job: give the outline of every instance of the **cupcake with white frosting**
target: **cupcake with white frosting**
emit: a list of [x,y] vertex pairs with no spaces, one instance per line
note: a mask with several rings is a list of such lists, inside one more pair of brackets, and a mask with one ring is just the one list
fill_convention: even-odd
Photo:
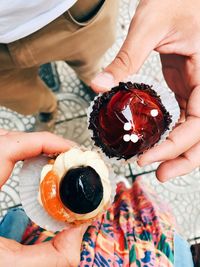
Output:
[[41,177],[39,189],[39,202],[51,217],[58,221],[77,224],[90,221],[99,216],[109,205],[111,196],[111,187],[109,177],[109,170],[97,152],[91,151],[84,151],[79,148],[73,148],[68,151],[59,155],[54,162],[50,161],[47,165],[44,166],[41,172]]

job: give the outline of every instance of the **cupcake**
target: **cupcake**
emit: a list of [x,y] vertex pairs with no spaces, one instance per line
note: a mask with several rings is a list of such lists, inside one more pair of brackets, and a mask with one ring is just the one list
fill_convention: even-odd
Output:
[[109,204],[111,195],[111,187],[109,179],[109,172],[107,167],[97,152],[89,151],[84,151],[78,148],[72,148],[72,149],[59,155],[54,161],[50,161],[47,165],[44,166],[41,172],[41,176],[39,188],[38,200],[40,204],[46,211],[49,215],[57,221],[68,223],[78,224],[88,222],[99,216],[106,209]]
[[122,82],[118,85],[95,99],[91,108],[91,112],[89,118],[89,128],[92,133],[92,138],[96,146],[100,147],[105,154],[110,158],[124,159],[126,160],[139,155],[153,146],[161,139],[161,137],[169,127],[172,120],[171,116],[163,104],[160,97],[152,87],[143,83]]

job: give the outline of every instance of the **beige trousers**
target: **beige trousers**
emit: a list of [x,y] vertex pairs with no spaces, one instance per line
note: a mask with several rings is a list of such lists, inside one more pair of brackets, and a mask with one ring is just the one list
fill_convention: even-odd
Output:
[[64,60],[75,70],[81,80],[89,85],[90,81],[99,70],[102,56],[113,43],[115,39],[116,20],[118,11],[118,0],[79,0],[71,9],[55,20],[37,32],[7,45],[0,43],[0,105],[1,105],[26,115],[41,112],[50,112],[56,109],[56,100],[53,94],[40,79],[38,75],[38,69],[40,65],[51,61]]

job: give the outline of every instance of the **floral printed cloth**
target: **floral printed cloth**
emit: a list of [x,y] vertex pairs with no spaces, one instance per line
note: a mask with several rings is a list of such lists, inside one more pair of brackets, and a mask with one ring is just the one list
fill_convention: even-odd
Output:
[[[117,187],[117,193],[114,202],[105,214],[98,220],[94,221],[87,231],[84,236],[82,245],[80,266],[89,267],[93,266],[104,267],[108,267],[112,266],[117,267],[125,266],[140,267],[169,267],[174,266],[174,245],[173,241],[174,235],[174,222],[170,211],[166,205],[163,205],[153,191],[144,183],[144,179],[138,177],[130,189],[127,189],[123,183],[119,183]],[[55,234],[46,231],[31,223],[25,232],[22,243],[27,244],[34,244],[50,240]]]

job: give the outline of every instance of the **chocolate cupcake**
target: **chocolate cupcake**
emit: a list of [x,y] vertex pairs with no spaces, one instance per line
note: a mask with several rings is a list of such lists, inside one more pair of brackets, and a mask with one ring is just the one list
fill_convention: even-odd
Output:
[[166,109],[162,102],[160,97],[152,87],[144,83],[130,82],[124,83],[120,82],[119,86],[113,87],[110,91],[103,94],[95,99],[92,108],[89,119],[89,128],[92,132],[92,138],[96,146],[100,147],[105,154],[110,158],[124,159],[127,160],[142,153],[152,147],[160,140],[165,131],[169,129],[169,126],[172,121],[172,117]]

